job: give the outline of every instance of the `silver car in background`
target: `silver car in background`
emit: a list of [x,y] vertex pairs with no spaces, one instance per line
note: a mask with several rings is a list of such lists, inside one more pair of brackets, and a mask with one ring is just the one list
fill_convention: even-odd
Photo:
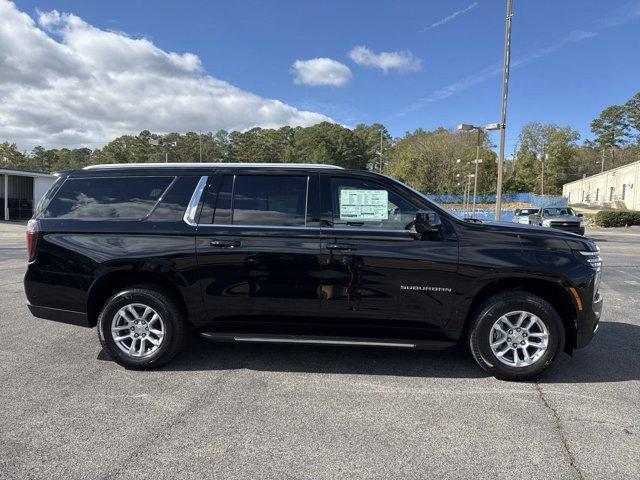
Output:
[[539,210],[539,213],[531,217],[531,224],[551,228],[555,228],[584,236],[585,231],[584,220],[582,214],[576,214],[572,208],[568,207],[547,207]]
[[532,216],[539,214],[539,208],[531,207],[529,208],[519,208],[514,211],[514,215],[512,218],[512,223],[525,224],[532,224]]

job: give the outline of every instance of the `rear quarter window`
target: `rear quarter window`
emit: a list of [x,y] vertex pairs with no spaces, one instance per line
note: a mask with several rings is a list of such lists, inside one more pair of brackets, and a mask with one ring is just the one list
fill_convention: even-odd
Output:
[[148,215],[171,183],[175,177],[96,177],[92,178],[70,178],[65,181],[41,214],[41,218],[80,219],[142,219]]

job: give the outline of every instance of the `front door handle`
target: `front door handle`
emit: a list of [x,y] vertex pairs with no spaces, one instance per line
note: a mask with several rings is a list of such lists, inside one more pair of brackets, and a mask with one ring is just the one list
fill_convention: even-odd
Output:
[[241,242],[236,240],[211,240],[210,242],[210,246],[218,248],[235,248],[241,246]]
[[330,243],[325,246],[329,250],[348,251],[352,251],[357,250],[357,245],[352,244],[338,243]]

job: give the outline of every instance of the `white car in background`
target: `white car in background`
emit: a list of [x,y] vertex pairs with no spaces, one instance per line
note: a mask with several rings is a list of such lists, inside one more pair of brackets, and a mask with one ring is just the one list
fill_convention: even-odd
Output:
[[531,216],[539,214],[540,208],[530,207],[532,208],[519,208],[514,211],[514,215],[512,218],[512,223],[525,224],[532,224],[532,220]]

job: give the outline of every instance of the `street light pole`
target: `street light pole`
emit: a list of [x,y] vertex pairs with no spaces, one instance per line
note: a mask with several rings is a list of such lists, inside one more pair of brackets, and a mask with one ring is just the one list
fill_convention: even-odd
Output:
[[467,185],[467,205],[466,209],[468,210],[470,206],[470,199],[471,179],[474,175],[470,174],[468,174],[467,177],[468,178]]
[[505,141],[506,119],[510,60],[512,7],[512,0],[507,0],[507,10],[505,30],[504,58],[503,61],[503,73],[500,126],[500,138],[498,162],[498,169],[496,195],[496,201],[495,220],[499,222],[501,215],[502,193],[503,171]]
[[379,173],[382,173],[383,169],[383,159],[382,155],[383,145],[383,130],[381,126],[380,131],[380,145],[379,164]]
[[481,129],[477,129],[477,143],[476,150],[475,169],[474,184],[473,203],[472,218],[475,218],[476,202],[477,189],[478,181],[478,166],[480,162],[480,151],[481,133]]
[[545,195],[544,194],[544,167],[545,161],[544,156],[541,160],[541,196]]
[[541,153],[536,155],[537,159],[541,161],[541,195],[544,195],[544,169],[545,161],[549,160],[549,155],[545,153]]

